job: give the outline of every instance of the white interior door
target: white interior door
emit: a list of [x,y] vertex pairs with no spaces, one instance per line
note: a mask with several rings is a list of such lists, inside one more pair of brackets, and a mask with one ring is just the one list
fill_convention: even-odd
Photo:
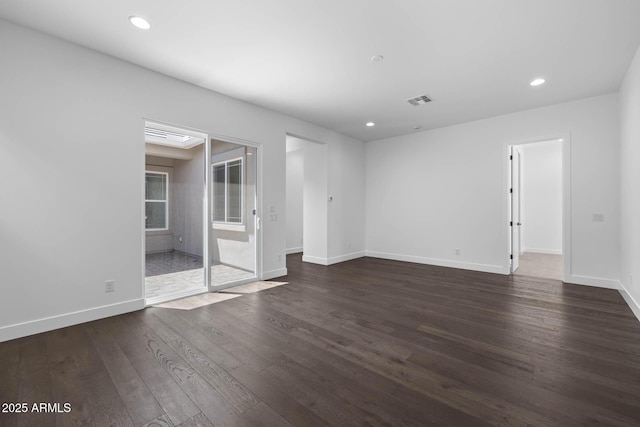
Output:
[[511,149],[511,223],[510,221],[512,242],[511,249],[511,273],[515,272],[519,266],[519,256],[521,249],[521,199],[521,156],[517,148],[513,147]]

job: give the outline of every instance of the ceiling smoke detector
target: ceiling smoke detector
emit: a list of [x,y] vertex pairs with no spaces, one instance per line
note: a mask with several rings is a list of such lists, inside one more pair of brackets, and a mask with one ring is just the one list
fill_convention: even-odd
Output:
[[420,96],[412,98],[407,100],[410,104],[414,106],[418,106],[426,104],[432,101],[432,99],[427,95],[425,94]]

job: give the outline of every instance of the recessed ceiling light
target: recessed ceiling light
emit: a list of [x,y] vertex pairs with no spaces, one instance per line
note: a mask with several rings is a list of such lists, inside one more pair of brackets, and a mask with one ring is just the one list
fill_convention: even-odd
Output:
[[531,81],[530,85],[533,86],[539,86],[545,83],[545,79],[543,78],[537,78],[532,81]]
[[146,30],[150,28],[150,23],[145,19],[141,17],[137,16],[130,16],[128,20],[132,23],[131,24],[140,29]]
[[370,58],[372,62],[380,62],[384,59],[383,55],[375,55]]
[[373,122],[367,122],[366,125],[367,127],[371,127],[375,126],[375,123]]

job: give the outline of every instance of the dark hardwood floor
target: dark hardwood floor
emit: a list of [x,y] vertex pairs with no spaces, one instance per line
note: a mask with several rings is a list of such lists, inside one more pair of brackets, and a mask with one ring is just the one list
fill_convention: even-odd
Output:
[[0,414],[0,426],[200,426],[223,425],[256,426],[505,426],[640,425],[640,325],[617,291],[563,284],[552,280],[518,276],[512,277],[366,258],[327,267],[302,263],[299,255],[288,256],[289,284],[189,311],[155,308],[11,341],[0,344],[0,402],[70,402],[71,413]]

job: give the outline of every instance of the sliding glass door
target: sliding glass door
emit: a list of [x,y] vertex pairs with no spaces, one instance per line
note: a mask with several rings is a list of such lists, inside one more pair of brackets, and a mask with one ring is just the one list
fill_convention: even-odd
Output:
[[258,149],[253,146],[210,139],[204,134],[146,121],[145,128],[144,222],[145,270],[145,297],[148,305],[209,291],[215,291],[257,280],[258,274],[257,252],[259,223],[257,216],[258,175]]
[[256,248],[257,244],[257,148],[218,140],[210,140],[211,163],[210,174],[210,216],[209,220],[210,234],[209,256],[210,268],[210,290],[218,290],[255,280],[257,276]]

